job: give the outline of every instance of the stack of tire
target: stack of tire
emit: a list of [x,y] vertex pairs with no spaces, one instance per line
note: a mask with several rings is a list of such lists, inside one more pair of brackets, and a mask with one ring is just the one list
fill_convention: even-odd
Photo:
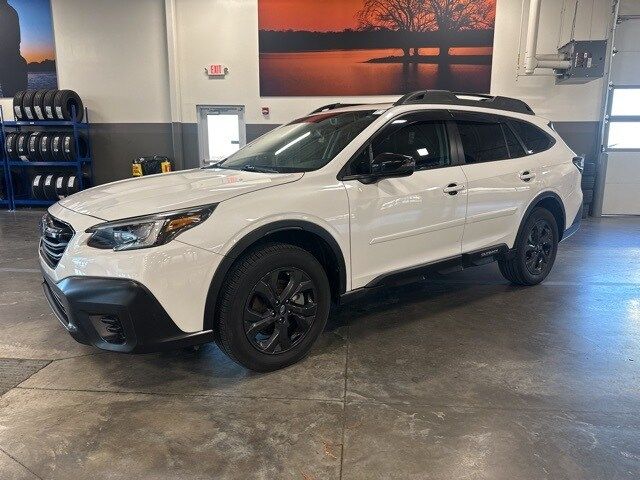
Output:
[[85,158],[88,153],[88,145],[87,138],[83,135],[79,135],[77,145],[73,133],[67,132],[33,131],[29,132],[12,132],[7,134],[5,138],[5,150],[7,157],[11,161],[38,162],[62,162],[67,161],[71,162],[76,161],[80,158]]
[[[40,122],[32,128],[39,130],[10,132],[6,135],[4,147],[9,161],[33,162],[35,167],[40,162],[74,162],[88,156],[88,138],[78,133],[77,141],[72,131],[50,131]],[[78,94],[71,90],[59,90],[30,90],[17,92],[13,100],[13,110],[16,121],[33,122],[63,121],[72,122],[82,122],[84,115],[84,105]],[[56,201],[79,191],[81,182],[78,174],[61,169],[43,170],[41,166],[30,175],[30,192],[21,192],[37,200]],[[84,176],[82,182],[84,187],[88,187],[88,177]],[[60,124],[51,123],[53,127]],[[22,185],[23,181],[16,184]]]
[[583,203],[583,215],[586,219],[590,212],[594,197],[594,191],[596,180],[596,164],[592,162],[584,162],[584,167],[582,177]]
[[[33,198],[39,200],[46,200],[57,201],[80,191],[80,181],[79,176],[75,173],[71,174],[46,172],[48,173],[39,173],[33,176],[31,183],[31,193]],[[84,187],[88,186],[88,179],[85,175],[83,179]]]
[[59,90],[30,90],[17,92],[13,100],[14,115],[16,120],[21,121],[43,121],[48,120],[81,122],[84,116],[84,108],[83,103],[79,95],[75,92],[71,90]]

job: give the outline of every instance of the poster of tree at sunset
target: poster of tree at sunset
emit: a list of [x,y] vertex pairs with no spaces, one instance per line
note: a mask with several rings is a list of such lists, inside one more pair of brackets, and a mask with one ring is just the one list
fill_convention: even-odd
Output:
[[330,96],[397,95],[420,89],[444,89],[488,94],[490,86],[496,4],[494,0],[258,0],[259,20],[260,85],[262,96]]

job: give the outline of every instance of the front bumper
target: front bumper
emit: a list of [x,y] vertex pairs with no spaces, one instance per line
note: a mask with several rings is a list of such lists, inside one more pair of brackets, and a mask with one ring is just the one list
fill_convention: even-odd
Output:
[[45,272],[43,285],[44,293],[52,309],[62,324],[78,342],[106,350],[129,353],[144,353],[179,348],[213,341],[213,332],[209,331],[186,333],[179,329],[162,306],[149,290],[134,280],[110,278],[88,277],[68,277],[56,283]]

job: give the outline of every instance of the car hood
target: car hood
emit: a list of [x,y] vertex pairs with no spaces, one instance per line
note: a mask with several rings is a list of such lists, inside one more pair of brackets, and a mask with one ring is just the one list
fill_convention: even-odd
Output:
[[303,173],[274,174],[222,169],[196,169],[165,174],[161,174],[120,181],[92,188],[76,194],[60,201],[60,205],[73,211],[108,221],[163,212],[221,202],[230,198],[247,193],[296,181],[303,177]]

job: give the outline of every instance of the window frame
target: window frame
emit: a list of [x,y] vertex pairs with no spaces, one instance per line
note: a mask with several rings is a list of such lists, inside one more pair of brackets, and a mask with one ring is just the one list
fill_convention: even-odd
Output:
[[[487,163],[499,162],[524,158],[542,153],[551,149],[556,143],[556,139],[539,127],[531,122],[506,116],[489,113],[462,111],[452,111],[453,121],[459,152],[463,165],[479,165]],[[458,121],[464,121],[482,123],[500,124],[502,128],[503,137],[509,154],[509,158],[490,160],[474,163],[467,163],[465,158],[464,149],[458,126]],[[547,149],[533,153],[527,146],[513,125],[513,122],[523,122],[532,126],[545,135],[551,143]],[[521,146],[526,154],[512,157],[504,130],[505,125],[509,129]]]
[[398,131],[417,122],[442,122],[445,128],[451,162],[449,165],[422,169],[416,169],[416,173],[421,172],[425,172],[458,166],[464,163],[460,157],[460,152],[454,132],[455,124],[451,112],[447,110],[415,110],[417,111],[404,112],[392,118],[379,127],[358,149],[349,159],[341,169],[336,178],[341,181],[358,180],[367,175],[360,174],[350,174],[350,168],[354,161],[361,155],[364,150],[368,149],[382,136],[387,134],[389,128],[394,126],[394,122],[407,119],[407,123],[399,124],[394,131]]
[[613,101],[613,97],[616,90],[626,90],[631,89],[636,90],[640,89],[640,85],[611,85],[609,93],[609,99],[607,107],[607,114],[605,118],[605,130],[602,144],[603,151],[608,152],[640,152],[640,147],[636,148],[613,148],[609,146],[609,141],[611,125],[615,123],[632,123],[637,124],[640,128],[640,115],[623,116],[621,115],[612,115]]

